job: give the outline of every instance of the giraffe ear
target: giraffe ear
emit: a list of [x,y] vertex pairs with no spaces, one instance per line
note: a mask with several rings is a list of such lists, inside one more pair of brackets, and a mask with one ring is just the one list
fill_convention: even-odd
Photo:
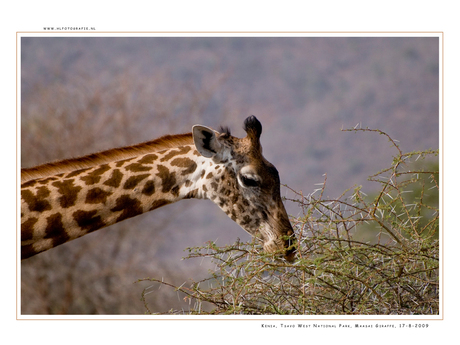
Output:
[[199,125],[195,125],[192,129],[192,132],[194,143],[199,153],[203,156],[209,158],[214,157],[221,152],[222,148],[222,144],[217,140],[216,133],[211,128]]

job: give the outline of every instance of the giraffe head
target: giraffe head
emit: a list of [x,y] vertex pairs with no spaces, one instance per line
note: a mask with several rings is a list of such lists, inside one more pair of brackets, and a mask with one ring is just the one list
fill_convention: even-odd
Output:
[[255,116],[249,116],[244,123],[244,129],[248,135],[244,138],[232,137],[228,129],[222,129],[220,133],[208,127],[197,125],[193,127],[193,140],[198,151],[210,164],[203,163],[207,171],[201,174],[201,185],[202,196],[210,199],[215,203],[233,220],[251,235],[262,239],[266,252],[283,252],[287,260],[292,261],[295,255],[293,241],[294,241],[293,230],[291,225],[280,194],[280,181],[277,169],[263,157],[260,141],[262,126]]

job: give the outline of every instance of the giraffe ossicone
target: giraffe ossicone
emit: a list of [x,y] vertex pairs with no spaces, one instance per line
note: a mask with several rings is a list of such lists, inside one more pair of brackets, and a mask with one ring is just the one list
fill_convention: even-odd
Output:
[[280,195],[280,181],[277,169],[263,157],[260,141],[262,126],[255,116],[249,116],[243,124],[247,134],[246,138],[235,138],[227,128],[217,131],[201,125],[193,126],[192,133],[166,136],[152,141],[128,147],[105,151],[83,157],[46,164],[21,170],[21,258],[27,258],[99,229],[174,202],[187,198],[210,199],[247,232],[263,241],[264,249],[268,252],[282,253],[289,262],[295,258],[294,233]]

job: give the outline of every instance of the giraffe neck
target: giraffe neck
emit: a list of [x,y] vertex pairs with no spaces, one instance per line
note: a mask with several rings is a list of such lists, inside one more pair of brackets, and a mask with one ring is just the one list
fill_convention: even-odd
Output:
[[192,143],[170,148],[157,152],[143,154],[125,159],[109,162],[92,167],[88,167],[47,177],[31,180],[22,184],[21,189],[22,204],[21,209],[21,236],[22,258],[26,258],[99,229],[185,198],[206,198],[206,187],[202,184],[211,169],[215,172],[216,168],[211,159],[201,156]]

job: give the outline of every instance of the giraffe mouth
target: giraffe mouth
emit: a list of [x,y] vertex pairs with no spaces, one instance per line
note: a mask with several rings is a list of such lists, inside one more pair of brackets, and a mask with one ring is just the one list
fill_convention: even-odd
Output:
[[[265,251],[269,253],[278,253],[284,255],[284,258],[289,262],[294,261],[295,255],[295,241],[293,235],[285,239],[286,236],[282,236],[278,237],[272,236],[268,237],[268,239],[264,240],[263,246]],[[261,236],[264,237],[266,236]]]

